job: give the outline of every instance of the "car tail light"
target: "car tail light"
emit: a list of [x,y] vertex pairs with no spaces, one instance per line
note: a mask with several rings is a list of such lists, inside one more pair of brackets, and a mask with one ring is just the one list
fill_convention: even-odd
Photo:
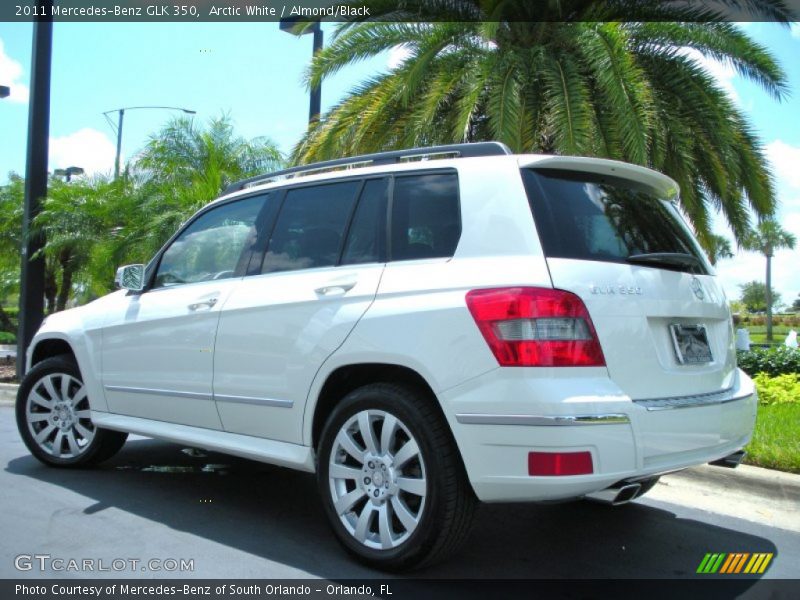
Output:
[[481,332],[498,362],[502,366],[526,366],[549,367],[580,366],[605,366],[605,361],[599,341],[586,307],[579,297],[569,292],[547,288],[518,287],[472,290],[466,294],[467,305]]
[[593,465],[591,453],[587,451],[580,452],[528,452],[528,475],[533,476],[564,476],[589,474],[593,473]]

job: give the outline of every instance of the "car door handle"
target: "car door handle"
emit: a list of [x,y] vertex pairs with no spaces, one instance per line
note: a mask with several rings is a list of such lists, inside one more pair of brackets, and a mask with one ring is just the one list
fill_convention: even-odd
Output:
[[213,297],[208,299],[189,304],[188,309],[192,311],[196,311],[204,307],[209,309],[214,307],[218,300],[216,297]]
[[345,293],[355,287],[357,281],[345,281],[343,282],[333,282],[325,286],[319,287],[314,290],[317,295],[323,296],[340,295]]

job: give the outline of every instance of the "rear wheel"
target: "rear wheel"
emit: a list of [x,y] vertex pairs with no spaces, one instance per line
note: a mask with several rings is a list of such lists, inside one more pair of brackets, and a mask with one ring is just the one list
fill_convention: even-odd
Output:
[[47,465],[62,467],[80,467],[98,463],[111,457],[121,448],[128,434],[97,428],[91,420],[88,394],[77,365],[72,357],[64,355],[47,359],[37,364],[25,375],[18,392],[16,406],[17,425],[23,441],[34,456]]
[[468,482],[446,423],[428,400],[415,390],[394,384],[371,384],[350,393],[332,413],[323,431],[319,446],[318,483],[327,516],[338,538],[348,551],[367,564],[385,570],[402,570],[438,561],[455,551],[467,536],[476,501]]

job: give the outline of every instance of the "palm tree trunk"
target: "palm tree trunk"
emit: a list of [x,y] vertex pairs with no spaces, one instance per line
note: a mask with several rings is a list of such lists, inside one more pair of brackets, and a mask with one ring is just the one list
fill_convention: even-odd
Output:
[[766,339],[768,343],[771,343],[773,338],[772,333],[772,303],[771,280],[771,252],[768,252],[766,256],[767,263],[766,270],[766,288],[765,292],[766,302]]

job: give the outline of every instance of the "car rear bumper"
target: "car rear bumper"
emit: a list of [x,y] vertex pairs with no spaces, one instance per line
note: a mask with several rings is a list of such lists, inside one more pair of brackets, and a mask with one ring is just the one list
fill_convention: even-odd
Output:
[[[741,371],[735,385],[722,393],[639,402],[633,400],[620,391],[601,369],[497,369],[439,395],[463,457],[469,478],[478,497],[485,502],[558,500],[580,496],[607,488],[621,481],[642,479],[719,459],[741,449],[750,439],[755,421],[757,396],[753,382]],[[555,476],[529,476],[528,471],[528,453],[533,452],[590,452],[593,472],[587,475]]]

